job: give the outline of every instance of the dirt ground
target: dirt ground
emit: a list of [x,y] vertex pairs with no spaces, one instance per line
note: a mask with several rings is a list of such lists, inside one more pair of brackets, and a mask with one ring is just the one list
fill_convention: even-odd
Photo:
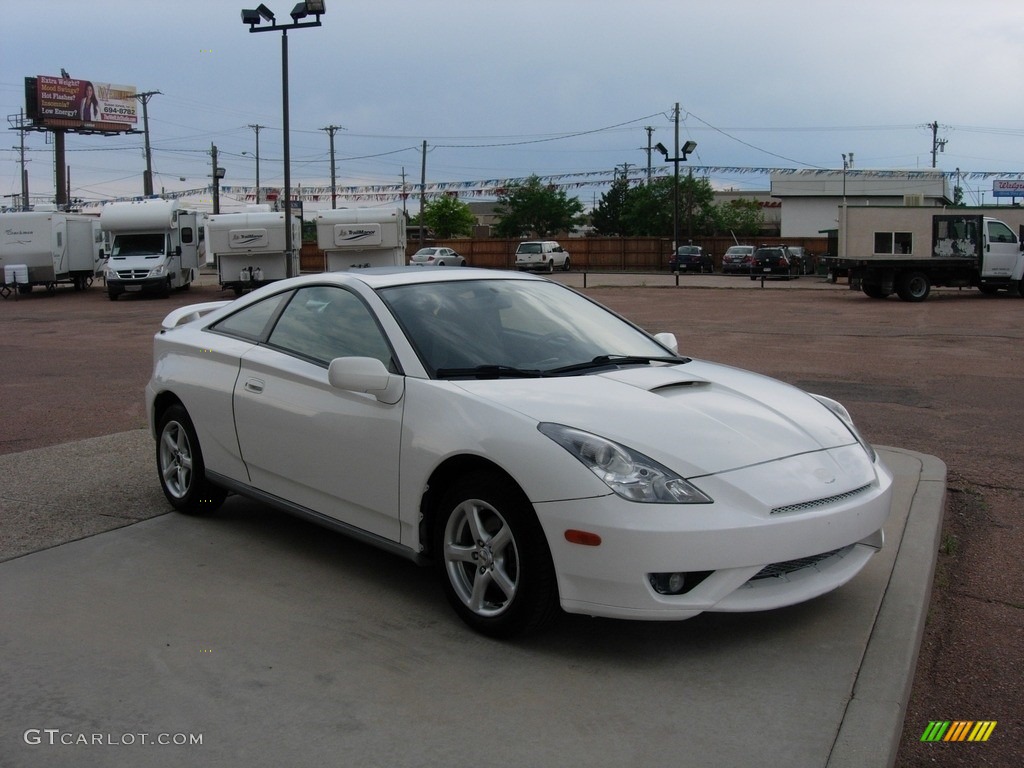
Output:
[[[947,508],[928,620],[905,720],[897,766],[1016,766],[1024,753],[1024,591],[1020,555],[1024,548],[1022,515],[1024,450],[1019,431],[1024,384],[1024,299],[1004,295],[986,297],[975,291],[938,290],[923,304],[873,300],[840,286],[823,286],[818,278],[761,287],[742,279],[696,276],[682,287],[643,285],[605,287],[593,279],[585,292],[651,331],[674,331],[683,353],[758,371],[844,402],[869,442],[936,455],[948,465]],[[209,283],[161,300],[127,296],[112,304],[99,286],[77,293],[68,288],[0,300],[0,453],[10,453],[145,427],[142,392],[150,372],[152,338],[163,316],[174,306],[228,297]],[[985,743],[926,743],[919,740],[929,722],[937,720],[994,720],[999,724]],[[0,530],[0,560],[19,554],[4,550],[5,538]],[[58,542],[37,542],[38,549]]]

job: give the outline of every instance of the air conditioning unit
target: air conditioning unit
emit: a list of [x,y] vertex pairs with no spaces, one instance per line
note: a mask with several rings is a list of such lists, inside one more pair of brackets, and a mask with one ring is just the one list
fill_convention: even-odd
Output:
[[905,207],[922,207],[925,203],[925,198],[923,193],[915,193],[911,194],[904,194],[903,198]]

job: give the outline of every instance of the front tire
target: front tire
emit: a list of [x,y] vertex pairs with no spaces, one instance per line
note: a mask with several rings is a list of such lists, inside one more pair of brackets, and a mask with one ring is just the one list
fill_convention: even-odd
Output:
[[207,481],[202,453],[194,426],[185,408],[179,404],[170,407],[161,416],[158,427],[156,453],[158,473],[165,497],[176,510],[189,514],[201,514],[211,512],[220,507],[226,496],[227,491]]
[[448,600],[461,619],[478,633],[503,640],[539,629],[558,613],[558,596],[554,568],[546,539],[532,507],[520,489],[509,479],[496,473],[477,473],[455,483],[441,499],[434,527],[434,553]]

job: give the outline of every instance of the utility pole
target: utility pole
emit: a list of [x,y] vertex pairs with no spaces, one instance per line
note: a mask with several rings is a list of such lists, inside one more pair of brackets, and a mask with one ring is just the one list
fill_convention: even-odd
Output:
[[212,167],[213,189],[213,213],[216,215],[220,213],[219,196],[219,188],[218,157],[216,145],[211,144]]
[[332,209],[336,209],[336,200],[337,196],[336,191],[335,159],[334,142],[335,133],[339,130],[346,130],[340,126],[332,125],[320,129],[328,133],[330,146],[331,172],[331,189]]
[[426,163],[427,143],[424,139],[422,143],[421,176],[420,191],[419,234],[420,245],[425,242],[425,226],[424,215],[425,193],[425,179]]
[[255,151],[256,149],[255,158],[256,165],[255,172],[255,185],[256,189],[255,200],[256,205],[259,205],[261,201],[260,174],[260,162],[259,131],[267,126],[256,124],[250,124],[247,126],[254,130],[255,134]]
[[647,144],[646,148],[647,164],[647,181],[650,182],[652,178],[652,135],[655,127],[647,126],[645,129],[647,133]]
[[406,177],[406,173],[404,165],[401,170],[402,186],[402,190],[401,194],[403,210],[403,222],[407,223],[408,219],[406,205],[407,196]]
[[162,95],[160,91],[148,91],[141,93],[135,94],[135,98],[141,102],[143,110],[144,136],[144,140],[146,164],[146,170],[144,174],[144,194],[147,198],[153,195],[152,160],[148,119],[148,101],[155,95]]
[[[20,142],[20,147],[15,147],[15,149],[20,149],[21,187],[21,206],[22,210],[29,211],[29,191],[26,155],[25,138],[26,132],[24,110],[20,110],[18,114],[8,116],[8,122],[13,130],[19,130]],[[18,195],[11,195],[12,199]]]
[[928,126],[932,131],[932,161],[931,168],[937,168],[937,152],[944,152],[944,148],[947,142],[947,139],[938,139],[937,134],[939,126],[936,120]]

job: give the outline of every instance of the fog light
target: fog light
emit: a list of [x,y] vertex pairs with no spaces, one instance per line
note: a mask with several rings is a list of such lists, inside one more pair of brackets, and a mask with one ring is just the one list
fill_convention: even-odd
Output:
[[692,590],[712,573],[711,571],[702,571],[700,572],[678,572],[656,573],[649,574],[648,578],[653,589],[660,594],[667,595],[679,595],[684,594]]

